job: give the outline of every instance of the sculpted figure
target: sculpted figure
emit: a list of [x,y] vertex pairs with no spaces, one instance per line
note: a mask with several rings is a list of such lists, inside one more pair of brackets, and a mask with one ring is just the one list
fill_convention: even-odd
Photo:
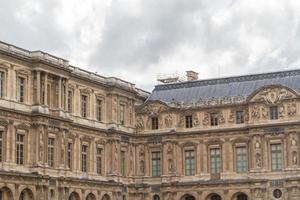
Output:
[[288,116],[292,117],[296,115],[296,104],[294,103],[289,103],[287,106],[287,112]]
[[292,164],[294,165],[298,165],[298,160],[297,156],[298,158],[297,152],[293,152],[292,155]]
[[256,161],[256,166],[257,168],[261,168],[262,164],[261,160],[261,156],[258,152],[255,157]]
[[252,108],[251,115],[251,117],[254,119],[259,119],[260,117],[259,107],[256,105]]
[[169,113],[165,118],[165,124],[166,128],[171,128],[172,126],[172,124],[173,120],[171,115]]

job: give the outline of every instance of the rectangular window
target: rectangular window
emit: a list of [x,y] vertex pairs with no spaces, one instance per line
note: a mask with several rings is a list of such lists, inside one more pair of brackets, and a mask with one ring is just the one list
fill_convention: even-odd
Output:
[[25,94],[25,78],[22,77],[18,77],[17,80],[17,100],[20,102],[24,102]]
[[236,124],[243,124],[244,122],[244,111],[236,111]]
[[189,176],[191,175],[195,175],[195,151],[193,150],[186,150],[185,153],[185,175]]
[[72,143],[68,143],[67,150],[67,165],[69,169],[72,169],[72,148],[73,150],[72,145],[73,147]]
[[212,113],[210,114],[211,126],[218,126],[218,113]]
[[248,171],[248,165],[247,148],[245,147],[236,147],[236,171],[239,173],[243,173]]
[[68,92],[68,102],[67,100],[68,106],[68,111],[71,112],[73,111],[72,107],[73,109],[73,93],[70,89]]
[[2,98],[4,94],[4,90],[5,76],[4,72],[0,72],[0,98]]
[[81,116],[85,118],[87,117],[88,98],[86,95],[81,95]]
[[102,174],[102,155],[103,149],[101,148],[97,148],[96,161],[97,174]]
[[125,173],[125,159],[126,159],[125,155],[125,151],[121,151],[121,159],[120,166],[121,168],[120,172],[121,170],[121,175],[123,175],[124,177]]
[[123,125],[125,124],[125,105],[121,104],[120,107],[120,124]]
[[161,161],[160,152],[152,152],[152,176],[160,176],[161,174]]
[[186,128],[192,128],[193,126],[193,118],[190,114],[189,116],[185,116],[185,122]]
[[53,138],[48,138],[48,164],[50,167],[54,167],[54,147],[55,139]]
[[158,129],[158,117],[152,117],[151,120],[152,124],[151,122],[152,125],[152,128],[153,130]]
[[0,162],[3,162],[3,131],[0,131]]
[[102,121],[102,100],[98,99],[96,101],[96,118],[98,121]]
[[22,134],[17,134],[16,137],[17,137],[16,140],[16,147],[17,145],[16,152],[16,163],[20,165],[24,164],[24,135]]
[[88,150],[88,146],[86,145],[82,145],[82,149],[81,156],[82,154],[81,158],[82,157],[81,161],[83,162],[81,164],[82,168],[82,172],[87,172],[87,164]]
[[275,120],[278,119],[278,107],[276,106],[271,106],[270,109],[270,118],[271,120]]
[[282,151],[281,144],[271,144],[271,160],[272,170],[275,171],[282,170]]
[[221,160],[220,149],[218,148],[212,148],[214,149],[210,149],[210,161],[211,167],[210,165],[211,171],[212,174],[216,174],[220,173],[221,169]]

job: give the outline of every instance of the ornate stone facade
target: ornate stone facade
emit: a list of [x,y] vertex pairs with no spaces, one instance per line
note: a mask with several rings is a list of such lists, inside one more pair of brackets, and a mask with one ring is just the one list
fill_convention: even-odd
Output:
[[[152,95],[137,88],[132,84],[116,78],[106,78],[69,65],[68,61],[42,52],[31,52],[0,42],[0,196],[5,200],[139,200],[260,200],[300,200],[299,132],[300,106],[299,91],[282,84],[265,84],[245,95],[241,94],[201,99],[189,102],[176,100],[166,101],[155,97],[155,89]],[[190,87],[205,87],[233,82],[254,81],[276,78],[274,74],[262,75],[203,81],[184,82],[186,90]],[[170,95],[172,91],[181,87],[180,83],[171,85],[157,86]],[[299,71],[281,73],[278,77],[294,80]]]

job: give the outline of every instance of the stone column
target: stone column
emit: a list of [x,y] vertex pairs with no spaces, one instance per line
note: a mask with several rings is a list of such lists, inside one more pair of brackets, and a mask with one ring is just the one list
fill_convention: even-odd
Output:
[[61,109],[62,107],[62,79],[63,78],[59,77],[58,86],[59,84],[58,88],[59,86],[58,97],[58,108]]
[[40,103],[41,95],[41,78],[40,73],[41,75],[40,71],[36,71],[37,75],[37,81],[36,85],[37,87],[36,102],[39,106]]
[[45,71],[44,80],[44,105],[48,106],[48,92],[47,88],[48,76],[46,72]]
[[65,100],[64,105],[65,103],[65,109],[67,112],[68,108],[68,79],[66,79],[65,84]]

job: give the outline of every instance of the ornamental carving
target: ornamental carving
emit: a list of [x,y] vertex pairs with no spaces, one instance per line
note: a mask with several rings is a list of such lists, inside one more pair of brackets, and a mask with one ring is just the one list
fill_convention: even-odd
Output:
[[295,150],[293,153],[292,151],[292,165],[297,166],[298,164],[298,154]]
[[197,114],[195,114],[193,118],[193,125],[196,127],[200,125],[200,122]]
[[290,117],[294,117],[296,115],[297,111],[296,103],[294,102],[292,103],[288,103],[287,106],[287,115]]
[[206,126],[208,126],[210,121],[209,117],[209,113],[206,112],[204,115],[203,121],[203,125]]
[[228,120],[229,123],[234,123],[235,121],[235,114],[234,110],[230,110],[230,112]]
[[220,112],[218,118],[219,116],[218,121],[219,119],[219,124],[224,124],[225,123],[225,119],[223,115],[223,112],[222,111]]
[[144,121],[142,117],[140,115],[137,119],[136,126],[137,130],[140,131],[144,130]]
[[261,109],[261,114],[263,119],[269,119],[269,111],[264,105]]
[[171,128],[173,124],[173,119],[171,115],[172,114],[168,114],[165,118],[164,122],[165,120],[165,127],[167,128]]
[[251,110],[251,118],[255,120],[258,120],[260,117],[260,109],[258,105],[254,105]]
[[288,89],[284,88],[272,87],[274,88],[266,88],[261,91],[253,97],[251,101],[264,101],[269,104],[275,104],[284,99],[292,98],[296,96],[291,92]]
[[144,107],[141,111],[144,113],[146,113],[150,115],[158,115],[162,112],[164,112],[168,110],[167,106],[165,105],[164,105],[157,103],[152,103],[154,104],[149,104]]
[[279,107],[278,105],[278,114],[279,118],[284,118],[285,114],[285,109],[284,105],[280,105]]
[[257,168],[261,168],[262,167],[262,163],[261,156],[258,152],[255,156],[255,160],[256,166]]

